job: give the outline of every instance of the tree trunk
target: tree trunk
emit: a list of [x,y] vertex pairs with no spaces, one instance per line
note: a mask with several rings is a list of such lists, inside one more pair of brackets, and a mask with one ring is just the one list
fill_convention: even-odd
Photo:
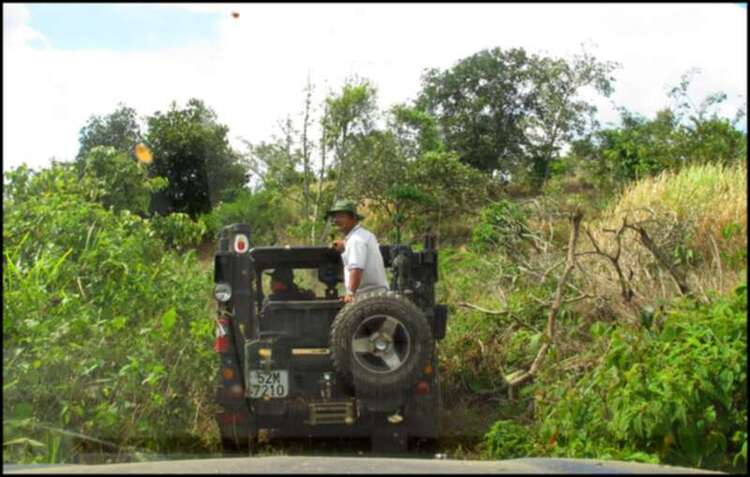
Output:
[[310,205],[309,162],[310,151],[308,145],[308,131],[310,112],[312,87],[310,83],[310,79],[308,74],[306,90],[305,108],[303,124],[302,138],[303,160],[303,215],[306,221],[309,219],[310,213],[309,209]]
[[[327,145],[326,144],[327,138],[324,126],[321,139],[321,165],[318,183],[317,195],[314,207],[314,219],[311,231],[311,245],[318,243],[316,239],[316,230],[315,225],[319,219],[320,209],[320,205],[322,194],[322,186],[325,174]],[[327,110],[324,114],[324,119],[327,115]]]

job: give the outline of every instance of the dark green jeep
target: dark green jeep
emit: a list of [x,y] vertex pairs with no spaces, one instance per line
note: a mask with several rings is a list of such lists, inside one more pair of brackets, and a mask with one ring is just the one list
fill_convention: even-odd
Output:
[[[416,252],[404,245],[380,246],[386,267],[392,272],[391,291],[366,294],[346,306],[339,300],[338,287],[343,275],[341,256],[331,247],[250,247],[251,231],[247,225],[236,224],[222,228],[215,258],[215,296],[218,306],[216,349],[221,359],[217,395],[221,410],[217,417],[224,448],[227,453],[254,449],[260,429],[270,437],[370,437],[374,451],[406,451],[410,438],[436,439],[439,431],[440,387],[435,345],[445,335],[447,308],[435,303],[435,283],[437,279],[437,254],[432,237],[425,237],[424,251]],[[324,295],[305,300],[273,301],[263,297],[262,272],[279,267],[313,271],[325,288]]]

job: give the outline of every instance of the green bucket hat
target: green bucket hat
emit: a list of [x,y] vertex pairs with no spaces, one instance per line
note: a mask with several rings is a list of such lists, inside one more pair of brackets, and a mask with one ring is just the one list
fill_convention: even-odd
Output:
[[328,218],[337,212],[348,212],[354,215],[361,221],[365,217],[357,213],[356,206],[354,202],[350,200],[343,199],[335,202],[332,208],[328,210],[326,214],[326,218]]

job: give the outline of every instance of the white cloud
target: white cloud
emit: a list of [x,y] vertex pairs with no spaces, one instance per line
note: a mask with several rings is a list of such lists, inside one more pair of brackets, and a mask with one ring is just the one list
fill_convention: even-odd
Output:
[[28,10],[23,4],[7,4],[3,3],[3,42],[4,46],[13,47],[20,47],[31,44],[43,47],[48,47],[49,45],[46,38],[39,32],[31,28],[27,25],[30,15]]
[[[328,90],[339,86],[352,73],[372,79],[378,87],[381,109],[416,96],[422,71],[429,67],[445,68],[485,47],[522,47],[530,51],[569,57],[579,52],[581,42],[596,43],[593,53],[600,59],[621,62],[612,102],[649,115],[667,104],[666,87],[676,84],[687,69],[698,66],[704,72],[695,79],[691,91],[697,99],[718,89],[730,94],[726,110],[731,114],[746,98],[737,98],[747,90],[747,13],[731,4],[467,4],[278,4],[159,5],[154,14],[172,7],[219,14],[219,37],[215,44],[190,44],[178,49],[122,53],[99,50],[61,51],[47,44],[42,34],[28,27],[29,13],[22,5],[4,5],[4,147],[4,170],[23,161],[35,166],[46,164],[49,157],[72,158],[77,150],[78,131],[91,114],[109,114],[120,100],[145,115],[167,108],[172,99],[182,103],[191,96],[204,99],[230,127],[230,135],[256,141],[267,139],[276,129],[276,122],[288,114],[294,116],[302,109],[304,82],[309,71],[316,86],[316,104]],[[617,118],[607,100],[597,99],[603,123]],[[237,10],[239,19],[229,15]]]

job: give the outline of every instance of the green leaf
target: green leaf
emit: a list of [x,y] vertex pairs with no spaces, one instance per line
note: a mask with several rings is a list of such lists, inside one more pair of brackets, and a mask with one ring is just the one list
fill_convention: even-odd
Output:
[[3,446],[19,445],[23,444],[32,446],[33,447],[44,448],[48,447],[46,445],[38,441],[24,437],[14,439],[4,442]]
[[27,402],[22,402],[15,405],[14,408],[13,417],[18,419],[22,419],[34,416],[34,411],[31,403]]
[[165,332],[171,331],[174,327],[176,323],[177,317],[177,313],[174,307],[173,307],[168,310],[162,315],[162,325]]

